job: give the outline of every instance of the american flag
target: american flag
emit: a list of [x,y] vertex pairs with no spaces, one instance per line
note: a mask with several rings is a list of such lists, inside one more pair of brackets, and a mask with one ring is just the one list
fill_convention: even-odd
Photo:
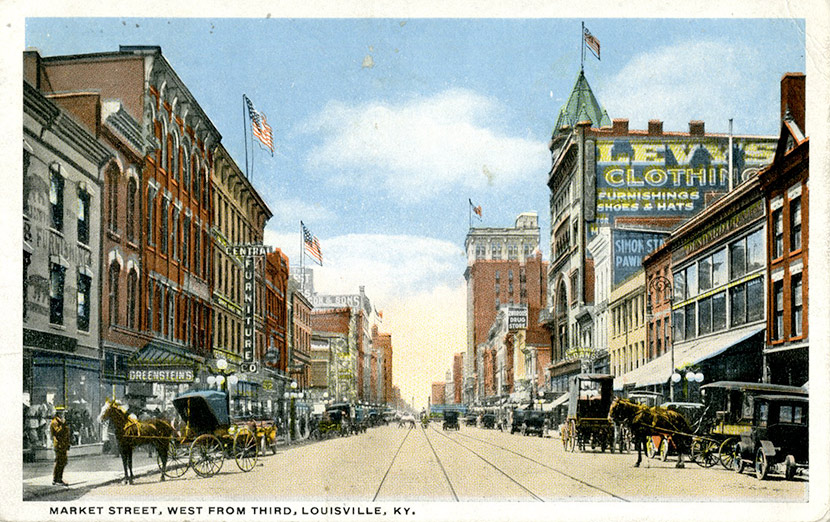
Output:
[[587,28],[583,28],[583,34],[585,43],[596,57],[600,60],[600,43],[598,39],[591,34]]
[[245,95],[243,95],[247,105],[249,114],[251,120],[252,134],[266,147],[270,150],[273,156],[273,146],[272,129],[267,123],[265,115],[255,109],[250,99]]
[[480,218],[482,217],[482,208],[479,204],[479,206],[475,206],[471,200],[472,199],[468,199],[468,200],[473,212]]
[[312,235],[311,233],[301,220],[304,247],[307,253],[317,261],[320,266],[323,266],[321,249],[317,237]]

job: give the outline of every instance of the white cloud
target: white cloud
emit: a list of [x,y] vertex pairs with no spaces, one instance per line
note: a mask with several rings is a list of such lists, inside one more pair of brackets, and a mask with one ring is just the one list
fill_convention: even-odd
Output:
[[596,94],[612,118],[629,118],[631,128],[645,129],[650,118],[664,121],[664,131],[688,131],[689,120],[704,120],[707,131],[722,132],[727,131],[729,118],[735,118],[736,131],[757,133],[759,129],[768,129],[770,122],[766,122],[765,113],[747,101],[761,102],[771,97],[766,106],[775,108],[775,94],[766,83],[768,79],[747,81],[746,69],[752,67],[751,59],[758,53],[738,43],[711,39],[681,42],[639,55],[631,61]]
[[354,106],[336,101],[330,102],[319,115],[304,126],[303,131],[317,133],[323,137],[324,143],[310,152],[308,161],[311,168],[328,167],[347,172],[351,183],[355,175],[362,177],[361,181],[378,184],[391,192],[405,191],[413,200],[440,193],[448,188],[481,188],[488,185],[505,186],[524,179],[528,180],[544,171],[549,160],[546,143],[508,135],[494,127],[502,109],[497,101],[467,90],[454,89],[426,98],[415,98],[407,102],[395,105],[383,102],[375,102]]
[[302,216],[304,220],[317,222],[332,220],[336,218],[336,214],[327,207],[321,203],[308,202],[308,200],[290,199],[269,202],[268,205],[273,213],[273,217],[270,221],[271,224],[278,226],[295,225],[299,228],[298,216]]

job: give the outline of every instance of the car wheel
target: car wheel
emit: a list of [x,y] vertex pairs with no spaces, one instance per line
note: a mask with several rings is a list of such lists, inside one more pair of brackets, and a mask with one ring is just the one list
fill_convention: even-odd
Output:
[[737,444],[733,450],[732,465],[733,470],[740,474],[744,471],[745,465],[745,461],[744,463],[741,453],[740,448]]
[[756,455],[755,462],[755,472],[757,480],[764,480],[768,474],[769,466],[767,458],[762,448],[758,448]]

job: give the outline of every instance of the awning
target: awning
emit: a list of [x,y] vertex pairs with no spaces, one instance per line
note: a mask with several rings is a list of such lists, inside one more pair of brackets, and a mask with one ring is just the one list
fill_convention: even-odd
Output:
[[668,352],[640,367],[614,379],[614,390],[620,390],[626,387],[638,387],[662,384],[668,381],[675,368],[682,367],[688,365],[693,366],[718,355],[764,330],[765,326],[757,326],[752,328],[728,332],[699,341],[692,341],[676,349],[674,353],[674,368],[672,366],[672,353]]
[[129,359],[128,364],[131,366],[192,366],[197,363],[203,362],[204,358],[186,350],[174,345],[157,341],[151,341],[137,352]]
[[568,402],[570,395],[569,393],[564,393],[556,399],[550,403],[542,403],[542,411],[551,411],[560,406]]

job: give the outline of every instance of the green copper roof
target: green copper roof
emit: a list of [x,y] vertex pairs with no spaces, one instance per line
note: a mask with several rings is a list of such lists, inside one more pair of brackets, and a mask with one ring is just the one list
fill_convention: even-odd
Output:
[[554,128],[554,134],[565,125],[573,127],[578,121],[591,121],[594,127],[612,126],[612,122],[604,108],[599,103],[594,95],[582,70],[580,70],[578,77],[568,100],[561,109]]

